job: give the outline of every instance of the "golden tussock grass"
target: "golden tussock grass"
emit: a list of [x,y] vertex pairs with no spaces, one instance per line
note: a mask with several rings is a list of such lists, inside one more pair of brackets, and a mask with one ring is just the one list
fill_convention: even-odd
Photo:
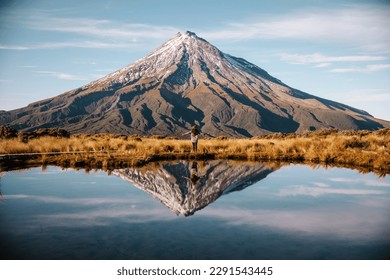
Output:
[[139,136],[124,136],[108,134],[98,134],[94,135],[82,134],[72,135],[68,138],[61,138],[45,136],[24,142],[16,139],[0,139],[0,153],[3,160],[13,154],[42,153],[65,153],[56,155],[50,154],[45,155],[45,162],[61,161],[88,164],[98,163],[102,166],[126,166],[145,163],[149,161],[169,159],[205,159],[209,158],[222,159],[237,159],[263,161],[304,162],[309,163],[334,164],[364,167],[390,174],[390,128],[376,131],[348,131],[324,130],[299,134],[271,134],[252,138],[236,139],[221,137],[200,139],[197,153],[191,152],[192,146],[190,140],[183,140],[172,137],[155,137],[147,138]]

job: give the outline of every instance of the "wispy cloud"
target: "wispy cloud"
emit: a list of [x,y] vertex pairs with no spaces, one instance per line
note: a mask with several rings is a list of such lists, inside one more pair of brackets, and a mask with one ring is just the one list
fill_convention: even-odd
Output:
[[331,65],[331,63],[321,63],[314,65],[314,67],[319,68],[321,68],[326,67]]
[[32,13],[29,11],[20,12],[20,14],[8,16],[7,23],[22,26],[27,30],[31,30],[35,32],[45,32],[45,34],[51,34],[49,41],[43,42],[36,42],[32,41],[28,43],[14,45],[8,44],[0,44],[0,49],[7,50],[17,50],[21,51],[47,49],[75,48],[113,49],[139,47],[146,41],[167,39],[177,33],[180,29],[170,26],[135,23],[130,23],[117,20],[100,19],[81,17],[65,17],[58,13],[47,10],[37,10]]
[[19,67],[24,68],[29,68],[30,69],[37,68],[40,66],[32,65],[23,65]]
[[[279,56],[281,60],[289,63],[296,64],[300,64],[311,65],[317,68],[324,68],[329,67],[335,64],[344,64],[348,63],[348,67],[335,67],[329,70],[330,72],[337,73],[343,73],[356,72],[365,73],[383,71],[390,69],[390,64],[370,64],[361,66],[361,64],[372,62],[386,61],[390,58],[384,56],[370,55],[360,55],[338,56],[330,56],[319,53],[309,54],[304,55],[300,54],[281,53]],[[358,64],[358,66],[349,66],[351,64]]]
[[107,42],[95,40],[80,40],[76,41],[72,41],[56,42],[48,42],[36,44],[37,43],[32,43],[23,46],[1,45],[0,49],[9,50],[17,50],[21,51],[32,50],[47,50],[51,49],[74,48],[80,48],[103,49],[119,49],[128,48],[136,44],[132,42]]
[[30,48],[26,46],[10,45],[8,45],[0,44],[0,49],[7,50],[29,50]]
[[339,68],[335,68],[330,70],[330,72],[339,73],[348,73],[355,72],[366,73],[382,71],[390,69],[390,64],[372,64],[364,67],[359,67]]
[[48,76],[57,78],[63,80],[82,81],[88,80],[86,77],[74,75],[72,74],[60,72],[50,71],[33,71],[36,73],[44,76]]
[[[357,47],[372,50],[390,51],[390,31],[387,27],[390,23],[390,7],[381,7],[361,5],[356,5],[335,9],[324,9],[297,11],[275,16],[274,14],[264,15],[255,20],[244,20],[237,22],[231,22],[213,30],[209,28],[203,32],[199,30],[198,34],[210,40],[240,40],[299,39],[320,42],[335,42],[339,44],[347,43]],[[136,43],[144,39],[152,40],[153,39],[164,40],[171,37],[177,32],[182,30],[179,26],[159,25],[123,22],[114,20],[87,18],[55,17],[46,11],[41,11],[32,16],[18,17],[28,29],[49,32],[66,33],[81,37],[78,43],[90,41],[84,47],[95,48],[99,47],[110,48]],[[65,43],[48,43],[46,47],[61,48],[76,46],[81,48],[84,44],[76,44],[74,42],[69,45]],[[0,46],[1,49],[28,50],[30,46]],[[30,48],[45,48],[45,45],[37,45]]]
[[176,27],[142,24],[125,24],[121,22],[117,22],[110,20],[99,20],[87,18],[66,18],[40,17],[39,19],[32,22],[30,22],[30,28],[38,30],[52,31],[86,35],[90,36],[111,38],[118,39],[126,39],[132,41],[132,42],[137,41],[137,38],[163,38],[167,36],[170,36],[179,30]]
[[72,41],[58,42],[50,42],[28,47],[20,47],[21,50],[28,48],[38,49],[69,48],[67,47],[90,48],[105,48],[109,49],[116,48],[126,48],[130,46],[139,46],[139,41],[145,39],[165,39],[171,37],[180,30],[178,28],[169,26],[121,22],[112,20],[101,20],[90,18],[76,18],[54,17],[43,13],[38,16],[28,18],[25,23],[29,29],[40,31],[62,33],[67,33],[78,39]]
[[346,56],[328,56],[323,54],[317,53],[305,55],[298,54],[294,54],[282,53],[280,56],[281,60],[286,61],[291,63],[302,64],[322,64],[316,67],[322,67],[330,65],[331,63],[340,62],[367,62],[387,60],[387,57],[381,56],[362,55]]
[[374,115],[375,117],[380,118],[384,120],[390,120],[390,116],[388,108],[388,104],[390,104],[390,90],[385,88],[377,88],[381,85],[374,84],[372,88],[365,87],[357,89],[352,89],[348,91],[342,90],[337,93],[337,90],[334,94],[338,97],[338,101],[359,108],[363,108],[370,112],[375,112]]
[[358,43],[360,47],[371,49],[390,51],[390,29],[388,28],[390,21],[390,7],[373,7],[363,5],[359,6],[356,5],[337,9],[308,10],[291,13],[276,17],[271,15],[268,17],[262,17],[258,20],[254,20],[243,22],[234,22],[219,30],[201,33],[211,40],[229,40],[258,39],[301,39],[313,41],[345,43],[356,45]]
[[364,89],[355,90],[347,92],[343,92],[345,93],[340,97],[342,102],[346,102],[349,101],[367,103],[374,102],[378,102],[379,104],[383,104],[390,103],[390,91],[382,89],[376,89],[362,88]]

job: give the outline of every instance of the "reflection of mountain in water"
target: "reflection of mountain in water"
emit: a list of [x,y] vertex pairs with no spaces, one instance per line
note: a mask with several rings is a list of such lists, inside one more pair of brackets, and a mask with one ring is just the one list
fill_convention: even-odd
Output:
[[222,195],[235,191],[241,190],[263,179],[275,169],[259,163],[236,163],[228,161],[218,161],[196,162],[179,161],[177,162],[165,162],[157,163],[139,168],[131,168],[115,170],[111,173],[131,183],[138,188],[148,193],[152,196],[160,201],[178,215],[181,214],[188,216],[205,207],[216,200]]

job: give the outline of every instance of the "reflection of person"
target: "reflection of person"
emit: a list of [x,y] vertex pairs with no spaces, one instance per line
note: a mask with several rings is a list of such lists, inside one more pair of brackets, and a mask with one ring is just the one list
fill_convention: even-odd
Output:
[[196,185],[200,178],[201,178],[198,173],[198,163],[196,162],[192,162],[190,168],[190,177],[184,177],[190,180],[193,185]]
[[198,164],[197,162],[193,162],[191,165],[190,172],[190,179],[192,183],[193,184],[195,185],[200,178],[198,175]]
[[192,148],[193,152],[197,152],[198,142],[199,136],[201,133],[196,125],[194,125],[189,132],[184,133],[183,136],[188,134],[192,134],[191,135]]

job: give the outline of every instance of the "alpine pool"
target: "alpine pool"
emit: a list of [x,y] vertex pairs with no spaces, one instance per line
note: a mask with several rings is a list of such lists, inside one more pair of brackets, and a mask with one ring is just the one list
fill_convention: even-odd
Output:
[[271,164],[225,161],[174,161],[154,163],[140,168],[121,169],[110,172],[68,169],[52,166],[2,172],[0,182],[0,245],[1,259],[173,259],[362,259],[390,259],[390,180],[388,176],[382,177],[372,173],[364,173],[344,168],[314,168],[303,165],[280,166]]

